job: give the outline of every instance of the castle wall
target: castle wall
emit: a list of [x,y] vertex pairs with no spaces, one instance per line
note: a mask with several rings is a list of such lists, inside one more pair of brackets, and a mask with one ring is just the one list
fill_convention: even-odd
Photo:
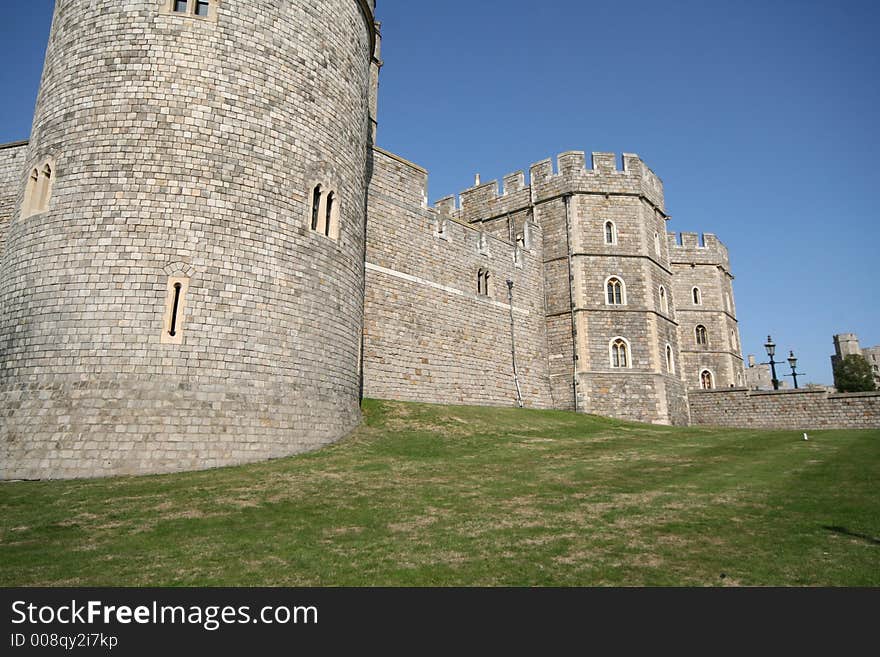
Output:
[[753,391],[742,389],[721,389],[710,391],[692,390],[689,394],[692,420],[695,425],[703,425],[763,429],[784,429],[801,431],[815,429],[867,429],[880,428],[880,392],[844,394],[829,394],[827,390]]
[[[728,252],[725,246],[712,234],[704,234],[702,245],[697,233],[682,233],[680,245],[676,233],[668,233],[667,240],[673,274],[673,291],[678,319],[682,358],[682,374],[688,389],[701,389],[701,373],[705,370],[712,372],[714,388],[742,387],[745,383],[744,364],[736,312]],[[698,344],[695,331],[698,325],[707,327],[708,345]],[[699,288],[701,304],[694,303],[693,287]]]
[[[427,175],[423,169],[376,148],[369,194],[364,349],[364,394],[368,397],[440,403],[507,406],[516,404],[507,280],[514,280],[514,314],[517,362],[523,398],[527,407],[551,408],[544,322],[541,260],[542,234],[533,226],[531,248],[521,251],[521,267],[515,263],[515,245],[486,234],[484,254],[480,249],[480,231],[447,217],[442,238],[437,232],[444,215],[425,206]],[[478,295],[477,279],[480,268],[490,271],[490,295]]]
[[0,259],[3,255],[7,230],[15,209],[22,182],[26,175],[25,160],[27,149],[27,142],[19,142],[10,144],[0,145]]
[[[58,0],[26,165],[51,157],[57,162],[49,211],[12,220],[0,274],[4,313],[0,321],[0,406],[5,416],[0,431],[0,478],[50,478],[175,471],[249,462],[313,449],[342,437],[360,421],[358,368],[363,316],[363,263],[371,52],[374,20],[365,1],[284,2],[279,12],[245,0],[224,0],[209,20],[176,14],[158,0]],[[310,196],[317,182],[337,190],[338,241],[310,229]],[[165,330],[174,278],[187,283],[177,332]]]

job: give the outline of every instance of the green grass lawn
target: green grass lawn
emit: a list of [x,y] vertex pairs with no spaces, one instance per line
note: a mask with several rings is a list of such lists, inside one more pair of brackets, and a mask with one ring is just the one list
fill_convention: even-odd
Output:
[[880,585],[880,431],[816,431],[806,443],[801,433],[654,427],[568,413],[438,406],[366,401],[366,423],[347,440],[314,454],[250,466],[179,475],[72,482],[0,483],[0,585],[140,586],[533,585]]

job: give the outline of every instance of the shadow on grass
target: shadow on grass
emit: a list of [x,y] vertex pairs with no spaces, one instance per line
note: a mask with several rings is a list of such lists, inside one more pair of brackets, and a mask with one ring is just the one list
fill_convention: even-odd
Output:
[[843,527],[835,526],[824,526],[823,529],[839,534],[860,539],[874,545],[880,546],[880,539],[864,534],[853,532]]

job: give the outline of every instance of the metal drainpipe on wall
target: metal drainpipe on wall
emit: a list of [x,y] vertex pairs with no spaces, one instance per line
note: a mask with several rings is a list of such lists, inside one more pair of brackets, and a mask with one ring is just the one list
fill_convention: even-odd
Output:
[[509,279],[507,281],[510,310],[511,340],[511,346],[512,352],[514,380],[516,388],[518,407],[523,409],[524,405],[518,374],[516,351],[515,332],[514,305],[513,288],[515,283]]
[[577,370],[578,372],[578,356],[577,352],[578,338],[576,318],[573,268],[573,258],[571,242],[571,211],[570,209],[572,194],[568,193],[563,195],[565,211],[566,236],[568,260],[569,294],[571,320],[572,342],[572,382],[574,409],[575,412],[579,412],[578,385]]

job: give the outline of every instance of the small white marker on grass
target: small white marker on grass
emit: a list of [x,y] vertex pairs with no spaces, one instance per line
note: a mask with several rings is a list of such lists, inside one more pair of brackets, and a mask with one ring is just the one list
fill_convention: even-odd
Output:
[[807,432],[803,434],[803,438],[806,442],[807,441],[809,440]]

